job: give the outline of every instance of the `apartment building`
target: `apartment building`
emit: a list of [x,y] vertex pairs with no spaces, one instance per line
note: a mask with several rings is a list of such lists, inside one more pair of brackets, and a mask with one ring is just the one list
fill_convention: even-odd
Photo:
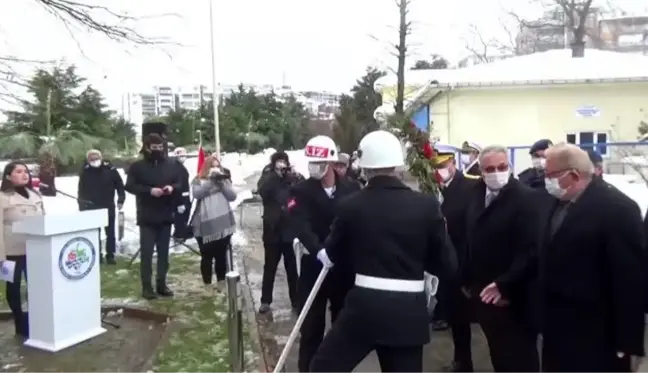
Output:
[[648,14],[633,16],[624,16],[604,19],[599,21],[599,33],[602,43],[602,48],[622,52],[633,53],[648,54]]

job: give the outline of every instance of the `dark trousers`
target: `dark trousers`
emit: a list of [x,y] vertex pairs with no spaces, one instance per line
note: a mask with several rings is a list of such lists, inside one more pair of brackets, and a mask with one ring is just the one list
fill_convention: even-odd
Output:
[[114,258],[116,245],[115,225],[116,223],[116,209],[113,205],[113,207],[108,208],[108,225],[105,229],[106,236],[105,249],[105,253],[107,258]]
[[187,226],[189,219],[192,205],[189,201],[184,204],[185,208],[185,213],[181,214],[176,211],[174,214],[174,221],[173,238],[178,239],[186,239],[190,238],[191,234],[191,229]]
[[28,314],[22,311],[21,285],[23,273],[27,281],[26,256],[24,255],[20,255],[16,256],[8,255],[5,260],[14,261],[15,263],[14,282],[6,282],[6,299],[13,316],[15,326],[16,334],[27,336]]
[[447,286],[448,298],[448,302],[449,308],[448,317],[451,329],[454,348],[454,361],[461,370],[472,370],[471,338],[472,334],[471,329],[471,322],[470,303],[463,294],[459,286]]
[[143,288],[151,288],[152,268],[152,261],[154,250],[157,251],[157,263],[156,284],[159,286],[165,285],[169,264],[169,244],[171,229],[170,224],[156,224],[150,225],[140,225],[139,229],[140,233],[141,257],[140,267],[141,275],[141,280]]
[[217,281],[224,281],[226,276],[227,268],[227,252],[230,248],[231,242],[231,235],[221,239],[205,243],[204,244],[203,237],[196,237],[200,251],[201,256],[200,269],[203,281],[206,284],[212,284],[213,274],[215,273]]
[[[301,329],[301,334],[299,347],[298,366],[300,372],[305,372],[309,371],[311,361],[323,340],[326,324],[326,310],[328,302],[330,302],[331,322],[335,321],[344,304],[344,299],[348,291],[352,285],[341,281],[334,268],[328,275],[317,295],[305,319]],[[301,262],[301,271],[297,288],[300,305],[300,309],[304,305],[322,268],[318,261],[310,255],[303,255]]]
[[283,258],[288,284],[288,291],[291,302],[294,306],[298,304],[297,293],[297,284],[298,278],[295,254],[291,243],[280,242],[274,243],[268,242],[264,244],[264,263],[262,285],[261,303],[266,304],[271,304],[273,300],[273,291],[276,274],[279,262]]
[[539,372],[539,359],[537,347],[537,334],[533,332],[531,327],[523,322],[519,316],[513,314],[509,306],[498,306],[485,304],[477,297],[470,298],[471,308],[485,335],[489,346],[491,361],[495,372]]
[[303,370],[301,366],[299,371],[324,372],[351,372],[371,351],[376,350],[382,372],[422,372],[422,358],[423,346],[400,346],[396,347],[390,346],[376,345],[351,332],[347,329],[334,324],[312,359],[309,370]]

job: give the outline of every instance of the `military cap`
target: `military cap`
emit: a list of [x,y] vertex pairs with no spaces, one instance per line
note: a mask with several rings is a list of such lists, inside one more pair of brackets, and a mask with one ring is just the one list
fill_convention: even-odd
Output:
[[553,145],[551,140],[547,139],[542,139],[537,141],[532,145],[530,149],[529,154],[532,155],[538,151],[543,151],[547,149]]
[[469,141],[464,141],[462,145],[461,151],[465,153],[478,152],[479,154],[482,150],[482,147],[477,144],[477,143]]
[[434,149],[437,155],[434,159],[434,164],[439,165],[450,160],[454,160],[456,153],[460,150],[455,147],[450,145],[437,143],[438,144],[434,144]]

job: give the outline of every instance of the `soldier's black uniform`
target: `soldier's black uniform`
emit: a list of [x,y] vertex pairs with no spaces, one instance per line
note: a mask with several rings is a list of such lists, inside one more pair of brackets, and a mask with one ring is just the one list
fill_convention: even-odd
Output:
[[[311,178],[300,182],[291,188],[291,196],[287,204],[288,215],[297,235],[297,237],[308,251],[308,255],[303,255],[301,261],[301,271],[298,283],[298,297],[302,308],[322,268],[321,264],[316,257],[318,251],[324,247],[323,243],[330,232],[330,228],[336,213],[336,208],[341,199],[359,190],[359,186],[336,176],[336,183],[331,197],[322,186],[321,181]],[[341,265],[331,271],[319,292],[302,326],[299,350],[298,367],[300,372],[307,372],[312,358],[317,350],[323,338],[326,324],[326,306],[330,300],[331,320],[336,319],[343,305],[346,294],[353,284],[353,278],[351,270],[347,266]]]
[[[454,349],[453,371],[473,371],[471,349],[471,322],[469,306],[461,292],[461,288],[458,282],[451,283],[445,279],[440,279],[439,293],[440,301],[446,303],[448,318],[451,327]],[[457,172],[448,185],[441,188],[443,199],[441,210],[447,222],[448,233],[452,243],[456,250],[458,259],[465,258],[466,216],[466,210],[468,206],[466,197],[471,187],[477,183],[476,179],[469,178]],[[459,267],[463,264],[459,260]]]
[[481,172],[480,170],[479,163],[478,162],[474,162],[468,169],[464,170],[464,176],[468,176],[472,177],[472,178],[481,176]]
[[[518,176],[518,180],[523,184],[533,189],[545,190],[545,174],[543,169],[538,169],[534,167],[531,167],[521,172]],[[542,139],[535,142],[531,147],[529,153],[530,157],[544,157],[538,152],[547,150],[551,145],[552,147],[552,142],[548,139]]]
[[335,266],[350,263],[355,273],[355,286],[348,293],[344,307],[320,347],[310,366],[312,372],[349,372],[373,350],[377,351],[382,371],[395,372],[409,372],[422,371],[422,348],[429,340],[428,318],[423,280],[425,271],[446,278],[456,270],[456,257],[448,239],[438,201],[434,196],[413,191],[396,178],[388,176],[376,176],[370,179],[366,188],[345,200],[339,205],[338,214],[329,237],[325,243],[327,254]]

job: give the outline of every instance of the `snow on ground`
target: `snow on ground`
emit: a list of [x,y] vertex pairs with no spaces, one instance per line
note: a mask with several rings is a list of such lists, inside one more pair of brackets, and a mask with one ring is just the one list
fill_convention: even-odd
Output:
[[[238,198],[230,204],[235,210],[244,200],[252,197],[252,190],[256,186],[247,184],[245,179],[260,171],[269,161],[269,157],[276,150],[272,149],[267,149],[258,154],[252,155],[241,153],[228,153],[223,156],[222,165],[231,171],[233,184],[238,193]],[[45,208],[48,214],[55,214],[66,215],[78,211],[78,204],[75,199],[61,194],[64,193],[76,197],[78,185],[78,176],[63,176],[56,179],[56,187],[61,192],[55,197],[44,197]],[[138,249],[139,232],[136,223],[136,208],[134,196],[127,193],[126,199],[123,209],[126,223],[124,237],[118,246],[118,252],[125,255],[133,255]],[[288,151],[289,156],[299,172],[305,175],[307,174],[307,164],[302,151]],[[194,178],[197,172],[197,158],[188,158],[185,164],[190,176],[190,180]],[[240,232],[237,232],[233,238],[234,245],[243,245],[246,241]],[[120,173],[125,183],[127,177],[121,168]],[[175,251],[183,251],[185,247],[179,246],[174,248]]]
[[642,217],[644,217],[648,208],[648,187],[641,177],[637,175],[628,175],[604,174],[604,180],[613,185],[637,203],[641,209]]

